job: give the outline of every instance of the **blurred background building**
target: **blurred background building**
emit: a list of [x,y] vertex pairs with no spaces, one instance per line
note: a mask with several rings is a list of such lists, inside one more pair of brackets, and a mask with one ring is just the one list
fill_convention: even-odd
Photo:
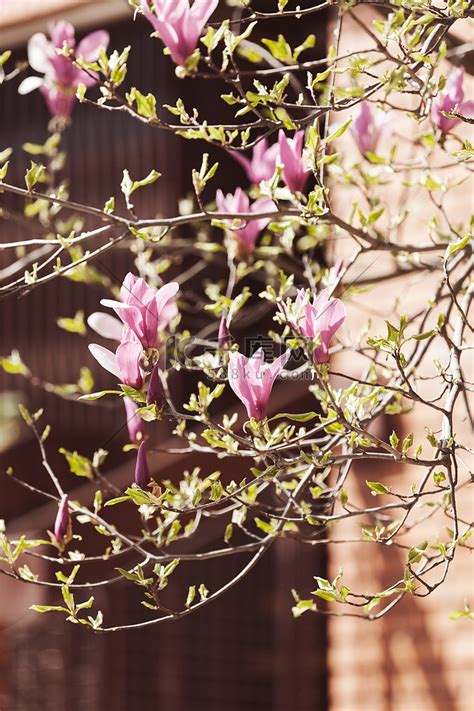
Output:
[[[462,550],[446,585],[425,601],[409,597],[378,623],[308,614],[296,621],[291,616],[291,587],[309,594],[313,574],[333,578],[341,564],[347,575],[378,591],[391,584],[401,565],[396,555],[367,556],[360,545],[344,551],[334,546],[329,557],[324,547],[307,548],[287,540],[278,541],[251,574],[223,599],[182,621],[113,635],[94,635],[51,615],[41,616],[27,610],[30,603],[50,600],[46,592],[0,579],[0,711],[97,711],[107,706],[117,711],[153,710],[198,711],[466,711],[472,708],[474,641],[469,622],[448,620],[450,610],[462,608],[473,578],[469,558]],[[144,191],[137,204],[142,215],[174,214],[178,198],[190,191],[190,168],[199,166],[202,146],[147,127],[118,113],[112,117],[82,104],[75,107],[73,126],[65,132],[64,141],[68,156],[66,168],[72,199],[101,206],[118,188],[124,166],[139,177],[156,167],[164,176],[158,190]],[[125,0],[4,0],[0,5],[0,50],[14,49],[16,59],[26,58],[26,40],[54,18],[72,21],[79,35],[100,27],[110,31],[112,49],[133,46],[127,82],[156,95],[161,103],[174,104],[178,95],[198,107],[218,97],[218,87],[178,81],[158,41],[149,40],[150,28],[142,19],[131,22],[131,10]],[[34,372],[53,382],[71,382],[85,363],[93,370],[99,388],[106,384],[86,350],[77,348],[77,338],[55,327],[55,318],[94,311],[104,290],[58,280],[19,299],[13,298],[0,302],[0,355],[6,355],[15,346]],[[9,465],[36,483],[43,479],[37,448],[14,414],[18,400],[32,408],[45,407],[53,431],[48,442],[54,466],[66,470],[62,456],[53,454],[60,445],[89,454],[109,440],[125,442],[122,411],[67,402],[15,378],[1,374],[1,424],[2,471]],[[0,87],[0,149],[11,145],[15,151],[9,180],[20,185],[29,159],[20,150],[25,141],[44,143],[49,115],[39,92],[19,98],[15,80]],[[56,510],[2,477],[0,485],[0,518],[6,518],[9,530],[42,533],[51,526]],[[113,586],[98,593],[99,604],[118,624],[138,619],[140,606],[134,588]],[[191,583],[199,576],[211,591],[232,574],[237,562],[225,557],[219,567],[185,566]],[[117,284],[131,265],[118,251],[98,266]],[[317,16],[318,27],[304,30],[318,35],[316,50],[322,57],[333,26],[331,12]],[[131,479],[132,459],[121,465],[110,455],[110,475],[120,487]],[[364,503],[364,480],[378,478],[365,466],[356,471],[354,497]],[[0,221],[0,241],[24,238],[24,226]],[[229,159],[220,175],[221,188],[235,188],[235,164]],[[155,459],[156,479],[173,475],[171,457]],[[281,402],[294,402],[296,393],[281,386],[278,393]],[[411,472],[395,469],[392,477],[409,485]],[[360,39],[360,30],[354,25],[347,40],[352,48]],[[196,466],[196,456],[180,461],[180,471]],[[393,285],[380,288],[380,298],[393,298]],[[212,529],[202,544],[202,551],[213,542]],[[0,211],[9,206],[8,198],[0,195]],[[275,37],[282,28],[277,25],[266,32]],[[0,271],[8,265],[0,253]],[[413,421],[410,430],[423,427]]]

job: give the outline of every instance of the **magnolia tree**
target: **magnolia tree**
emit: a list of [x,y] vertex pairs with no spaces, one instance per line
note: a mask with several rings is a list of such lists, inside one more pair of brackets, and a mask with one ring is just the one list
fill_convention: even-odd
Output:
[[[205,116],[179,98],[173,107],[127,83],[127,60],[134,47],[110,47],[107,32],[99,30],[77,42],[73,26],[60,21],[28,42],[29,69],[15,64],[10,52],[1,55],[3,81],[19,81],[19,94],[40,90],[52,115],[46,144],[24,147],[34,155],[22,186],[8,182],[9,147],[0,154],[0,191],[23,197],[29,229],[47,225],[47,236],[1,244],[10,266],[0,292],[13,298],[58,278],[85,282],[96,258],[127,246],[133,267],[122,283],[113,284],[95,313],[62,320],[62,327],[89,337],[89,351],[110,376],[110,390],[95,392],[89,370],[78,384],[75,397],[98,407],[103,397],[121,402],[130,440],[123,456],[130,464],[130,483],[119,491],[103,470],[104,450],[91,456],[62,450],[72,471],[66,489],[48,459],[47,413],[20,411],[36,438],[51,487],[43,491],[11,469],[6,474],[58,506],[57,515],[42,540],[18,539],[2,529],[2,573],[25,583],[59,588],[63,598],[51,606],[32,606],[40,612],[56,611],[96,631],[121,630],[99,610],[90,590],[121,583],[139,586],[150,618],[130,623],[131,627],[181,618],[210,603],[244,578],[280,536],[311,546],[349,543],[344,526],[352,522],[365,546],[398,548],[403,564],[388,589],[370,591],[350,589],[340,573],[332,582],[308,572],[309,599],[293,591],[295,617],[307,611],[380,619],[406,595],[426,596],[443,584],[459,547],[467,547],[472,525],[458,514],[458,500],[467,494],[469,449],[455,422],[472,421],[468,404],[469,310],[474,292],[469,224],[452,205],[460,186],[470,175],[474,152],[465,130],[474,119],[474,103],[465,95],[463,53],[448,50],[453,25],[468,28],[474,11],[467,0],[367,2],[332,0],[302,3],[274,0],[263,13],[246,0],[218,8],[218,0],[131,0],[131,23],[141,15],[151,24],[149,42],[159,43],[175,68],[178,83],[219,81],[222,101],[235,116],[231,124],[216,123],[212,103]],[[203,144],[202,163],[193,169],[194,204],[183,200],[173,216],[137,215],[132,194],[161,177],[155,169],[143,179],[133,179],[124,165],[122,184],[104,206],[74,203],[57,169],[63,131],[73,131],[78,102],[87,105],[82,110],[106,112],[112,124],[117,111],[141,123]],[[172,448],[158,442],[158,451],[214,455],[217,471],[177,472],[175,481],[155,481],[150,463],[154,423],[162,418],[173,424]],[[177,606],[166,598],[188,560],[219,566],[223,556],[236,556],[240,572],[211,591],[198,579]],[[272,20],[284,18],[286,26],[316,25],[329,9],[334,27],[325,58],[304,60],[316,41],[312,33],[296,48],[284,35],[267,36]],[[375,498],[363,508],[349,494],[355,466],[366,461],[379,463],[382,481],[364,482]],[[389,414],[409,418],[413,408],[431,425],[415,435],[386,434],[376,423]],[[235,189],[226,195],[219,187],[219,164],[209,162],[206,143],[235,158]],[[385,281],[388,321],[359,317],[365,293]],[[314,410],[299,412],[297,397],[287,412],[275,412],[276,389],[295,387],[314,400]],[[426,280],[427,296],[405,312],[396,305],[412,276]],[[201,332],[184,329],[180,311],[197,297],[209,322]],[[42,384],[16,351],[2,358],[3,370]],[[182,402],[178,396],[176,370],[197,373],[198,389]],[[97,487],[93,502],[68,495],[77,475],[87,477]],[[235,333],[258,334],[266,317],[269,327],[259,349],[238,348]],[[220,524],[220,541],[202,553],[199,535],[211,520]],[[183,248],[195,261],[187,272],[167,278],[167,270]],[[413,472],[395,490],[383,481],[386,464]],[[28,557],[46,559],[57,579],[42,579],[28,566]],[[345,50],[347,26],[357,26],[362,43],[357,50]],[[102,535],[93,554],[82,549],[88,526]],[[437,534],[425,541],[417,527],[432,516],[437,520]],[[93,585],[84,581],[91,561],[104,572]],[[199,280],[203,268],[212,266],[226,278]],[[225,470],[232,459],[239,462],[240,478],[234,482]],[[233,404],[225,413],[217,401],[226,389]],[[361,20],[358,6],[371,6],[372,21]],[[117,525],[112,515],[120,509],[129,526]],[[315,251],[325,250],[330,267],[323,267]],[[80,228],[82,216],[97,223],[90,229]]]

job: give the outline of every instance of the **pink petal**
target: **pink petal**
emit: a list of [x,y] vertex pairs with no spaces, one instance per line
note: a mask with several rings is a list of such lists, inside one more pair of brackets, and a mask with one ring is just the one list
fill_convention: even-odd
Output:
[[124,327],[122,322],[111,315],[100,312],[93,312],[87,320],[89,327],[104,338],[121,341]]
[[51,43],[43,33],[35,33],[30,39],[28,43],[28,61],[30,65],[34,70],[44,74],[48,72],[50,65],[50,61],[54,51],[53,46]]
[[95,344],[91,344],[87,347],[92,355],[103,368],[111,373],[121,380],[121,376],[116,357],[114,353],[100,345]]
[[447,80],[445,91],[445,93],[449,95],[450,99],[456,104],[460,103],[464,97],[463,83],[464,77],[464,67],[461,66],[453,70],[450,74]]
[[60,21],[56,22],[52,22],[48,24],[48,31],[53,44],[57,48],[62,48],[65,42],[72,50],[75,46],[75,31],[73,26],[71,23],[64,21]]
[[158,318],[160,322],[160,326],[165,326],[168,322],[175,314],[177,310],[176,304],[174,302],[176,295],[179,290],[179,284],[176,282],[170,282],[159,289],[156,294],[155,298],[158,311]]
[[456,112],[466,118],[470,119],[474,119],[474,101],[470,100],[470,101],[463,102],[457,107]]
[[110,40],[109,33],[103,30],[98,30],[87,35],[79,44],[76,51],[76,55],[83,58],[86,62],[93,62],[99,58],[100,48],[107,49]]
[[249,212],[250,202],[248,195],[242,190],[239,186],[234,193],[234,207],[232,211],[239,213],[245,213]]
[[264,385],[266,394],[268,391],[268,396],[270,395],[271,389],[276,379],[281,373],[291,355],[291,350],[287,349],[283,354],[274,360],[272,364],[269,365],[265,373],[264,380]]
[[231,151],[230,154],[237,162],[239,162],[244,169],[249,180],[253,182],[254,180],[254,175],[253,171],[252,164],[248,157],[237,151]]
[[253,405],[253,399],[247,372],[248,359],[240,353],[232,352],[229,357],[228,372],[228,381],[230,386],[238,398],[244,405],[247,411],[249,418],[254,416],[255,411]]
[[195,0],[191,8],[190,12],[194,19],[201,24],[201,29],[208,20],[218,6],[218,0]]
[[143,383],[143,379],[140,367],[140,362],[143,350],[141,344],[136,341],[123,341],[118,347],[116,353],[116,360],[123,383],[137,389],[141,388]]
[[120,298],[122,302],[127,303],[130,296],[133,292],[133,289],[138,279],[139,278],[130,272],[128,272],[123,281],[120,292]]

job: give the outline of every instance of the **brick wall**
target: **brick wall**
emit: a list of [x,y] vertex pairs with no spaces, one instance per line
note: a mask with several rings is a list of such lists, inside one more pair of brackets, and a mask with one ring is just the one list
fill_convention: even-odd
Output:
[[[474,645],[473,624],[469,620],[451,621],[448,613],[463,608],[465,596],[471,596],[473,579],[472,557],[467,549],[460,549],[445,584],[428,598],[405,597],[404,601],[385,617],[374,622],[348,617],[331,617],[329,623],[330,710],[336,711],[466,711],[472,708]],[[330,575],[335,576],[343,566],[345,584],[361,592],[379,592],[399,580],[405,559],[398,550],[366,543],[330,547]],[[392,317],[395,298],[401,299],[398,313],[414,309],[416,304],[425,305],[434,288],[434,280],[425,274],[388,281],[348,304],[350,330],[355,336],[370,315],[373,321],[373,332],[384,332],[383,319]],[[398,491],[408,491],[412,482],[418,479],[413,467],[393,465],[389,468],[377,465],[354,467],[347,489],[351,503],[366,506],[375,503],[364,481],[380,481]],[[400,437],[414,431],[415,442],[425,440],[427,427],[438,428],[437,419],[427,407],[418,407],[402,421],[388,418],[380,426],[390,432],[395,427]],[[407,208],[414,212],[404,228],[403,237],[412,242],[426,239],[426,215],[435,210],[421,192]],[[472,182],[457,187],[448,200],[448,211],[455,222],[467,217],[472,206]],[[436,543],[435,532],[449,525],[449,519],[436,517],[427,521],[403,541],[411,545],[427,539]],[[356,50],[363,42],[361,31],[349,17],[346,21],[342,52]],[[459,516],[467,521],[473,521],[472,491],[469,486],[459,492]],[[348,189],[339,187],[332,193],[341,214],[350,214],[353,196]],[[353,523],[334,527],[333,538],[360,538],[360,528]],[[471,438],[462,403],[459,403],[456,429],[466,442]],[[414,123],[398,114],[393,131],[399,137],[413,130]],[[357,373],[362,364],[342,355],[335,369]],[[370,270],[390,269],[392,257],[381,254]],[[344,151],[354,151],[354,162],[359,158],[350,136],[343,136]],[[338,240],[338,254],[346,254],[352,247],[343,240]],[[474,81],[471,75],[466,81],[466,96],[472,99]],[[401,186],[398,194],[392,190],[392,204],[407,198]],[[473,139],[472,127],[463,125],[458,132]],[[369,13],[357,11],[368,26],[374,17]],[[425,375],[434,370],[431,358],[426,364]],[[466,465],[472,470],[473,461],[465,456]],[[442,361],[446,354],[441,349],[437,355]]]

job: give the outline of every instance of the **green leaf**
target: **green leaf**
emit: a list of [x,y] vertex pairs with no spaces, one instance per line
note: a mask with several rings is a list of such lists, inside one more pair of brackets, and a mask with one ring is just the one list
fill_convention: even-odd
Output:
[[292,607],[292,613],[295,620],[308,611],[316,612],[317,608],[314,600],[308,599],[300,600]]
[[2,164],[10,157],[13,152],[13,150],[10,146],[5,149],[0,151],[0,164]]
[[421,341],[429,338],[436,334],[438,332],[437,329],[431,329],[431,330],[418,334],[417,334],[412,337],[414,340]]
[[154,183],[162,174],[154,169],[152,169],[148,175],[144,178],[140,180],[133,182],[131,190],[130,195],[137,189],[144,186]]
[[138,582],[140,579],[138,573],[134,572],[130,572],[125,569],[118,567],[115,569],[125,578],[130,581],[134,582]]
[[105,203],[103,209],[106,214],[111,214],[114,212],[115,206],[115,199],[112,195]]
[[403,440],[402,447],[402,454],[406,454],[413,443],[413,437],[414,437],[413,433],[411,433]]
[[445,256],[446,261],[451,255],[467,246],[471,239],[471,234],[468,233],[462,238],[456,242],[450,243],[446,251]]
[[372,496],[373,495],[386,494],[390,493],[390,489],[388,488],[384,485],[378,482],[372,482],[366,481],[367,486],[371,489]]
[[128,209],[133,208],[133,204],[129,201],[131,196],[138,188],[154,183],[161,175],[160,173],[153,169],[145,178],[135,181],[132,180],[127,169],[124,169],[121,184],[121,190],[125,197]]
[[464,610],[458,610],[452,611],[449,615],[449,619],[455,621],[460,619],[465,618],[472,620],[474,620],[474,612],[471,611],[469,605],[466,603]]
[[31,160],[30,166],[25,175],[25,183],[28,190],[31,191],[36,184],[40,181],[44,179],[46,169],[44,165],[35,163]]
[[314,47],[316,43],[316,37],[314,34],[310,34],[301,44],[296,47],[294,51],[292,56],[295,61],[297,61],[299,56],[302,52],[306,50]]
[[93,401],[101,398],[109,394],[113,394],[122,396],[124,394],[118,390],[102,390],[104,391],[99,391],[92,393],[88,393],[79,397],[79,400],[86,401]]
[[387,337],[389,341],[393,343],[397,343],[399,342],[400,334],[399,330],[394,326],[387,320],[385,322],[387,326]]
[[346,122],[337,128],[336,130],[321,141],[321,145],[323,145],[331,142],[339,137],[344,134],[347,129],[350,125],[352,121],[352,118],[349,118]]
[[104,506],[112,506],[126,501],[130,501],[130,497],[126,495],[118,497],[109,500],[105,502]]
[[84,83],[80,83],[77,85],[76,92],[76,96],[78,100],[82,103],[84,100],[87,88]]
[[57,325],[61,328],[71,333],[76,333],[81,335],[85,335],[87,330],[84,320],[84,312],[80,309],[72,318],[68,317],[57,318]]
[[146,394],[141,391],[131,387],[124,384],[120,384],[120,387],[125,395],[132,400],[137,403],[146,403]]
[[21,404],[20,405],[19,403],[18,408],[22,417],[26,424],[30,427],[33,425],[33,419],[28,409]]
[[202,582],[199,586],[198,591],[200,595],[201,601],[207,599],[209,592],[209,591],[206,586]]
[[136,415],[145,421],[149,422],[161,419],[161,409],[155,404],[142,407],[138,407],[135,412]]
[[6,373],[13,374],[17,374],[21,375],[26,376],[30,375],[30,371],[27,367],[22,361],[19,352],[14,349],[9,357],[0,357],[0,365]]
[[224,538],[225,543],[230,543],[231,538],[233,533],[233,524],[229,523],[226,527],[225,531]]
[[8,60],[10,57],[12,53],[11,50],[4,50],[0,56],[0,67],[4,65]]
[[7,174],[8,169],[9,165],[9,161],[7,161],[0,169],[0,180],[3,181]]
[[267,47],[274,58],[283,62],[289,62],[293,61],[293,54],[290,46],[283,35],[280,34],[277,41],[264,38],[260,41]]
[[92,480],[94,476],[93,471],[92,464],[88,458],[81,455],[76,452],[77,451],[71,452],[64,448],[60,448],[59,451],[67,460],[71,472],[80,477],[84,477]]
[[150,93],[145,96],[137,89],[134,86],[126,97],[127,101],[131,104],[135,101],[136,102],[137,112],[139,115],[149,119],[157,119],[156,104],[156,97]]
[[327,601],[335,601],[336,599],[336,593],[331,591],[326,591],[319,589],[317,590],[312,592],[312,594],[321,598]]
[[37,605],[31,605],[29,609],[41,613],[51,612],[53,611],[69,613],[69,610],[63,607],[59,606]]
[[85,609],[90,609],[92,606],[94,602],[94,598],[92,595],[87,601],[80,603],[79,602],[76,606],[76,610],[79,611]]
[[292,421],[301,422],[306,422],[317,417],[317,413],[313,411],[299,414],[293,413],[280,413],[270,418],[269,418],[268,422],[279,419],[288,419]]
[[398,445],[399,441],[399,439],[395,431],[392,431],[392,433],[390,436],[390,440],[389,440],[392,447],[396,449]]
[[274,524],[270,522],[265,521],[257,517],[255,517],[254,521],[256,526],[261,530],[268,535],[272,536],[276,536],[276,529]]
[[188,590],[187,598],[186,599],[185,606],[188,610],[190,608],[195,598],[196,594],[196,587],[195,585],[191,585]]
[[378,597],[374,597],[369,600],[369,601],[364,607],[364,611],[367,615],[370,611],[380,604],[382,598]]
[[420,562],[426,549],[428,545],[428,541],[425,541],[416,547],[412,547],[409,551],[408,556],[408,564],[412,565]]

